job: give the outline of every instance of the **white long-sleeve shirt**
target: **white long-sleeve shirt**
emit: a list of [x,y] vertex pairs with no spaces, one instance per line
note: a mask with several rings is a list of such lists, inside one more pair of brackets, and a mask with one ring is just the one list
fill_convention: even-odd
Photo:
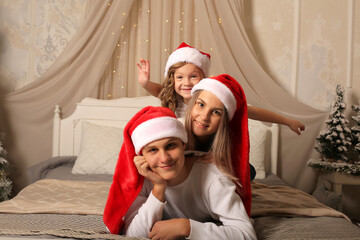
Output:
[[134,202],[125,216],[125,232],[127,236],[138,236],[147,237],[153,225],[158,221],[176,218],[186,218],[190,220],[191,232],[188,239],[204,239],[213,240],[226,239],[230,240],[251,239],[256,239],[255,231],[242,202],[240,197],[235,192],[235,185],[229,178],[222,174],[216,166],[210,163],[205,163],[195,162],[189,175],[185,181],[175,186],[168,186],[165,193],[165,204],[152,195],[152,183],[146,179],[141,192]]

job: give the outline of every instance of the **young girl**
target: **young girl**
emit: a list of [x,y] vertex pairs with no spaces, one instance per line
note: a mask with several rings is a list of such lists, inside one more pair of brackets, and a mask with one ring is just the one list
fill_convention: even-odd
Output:
[[[179,122],[174,114],[170,109],[162,107],[146,107],[138,112],[129,122],[124,129],[124,139],[104,213],[104,222],[112,233],[118,234],[124,225],[124,231],[127,236],[148,237],[152,239],[177,239],[181,238],[196,239],[256,239],[256,234],[240,198],[235,192],[235,186],[231,180],[220,172],[213,164],[199,162],[184,155],[185,145],[187,137],[183,124]],[[225,109],[221,102],[219,107]],[[135,154],[143,156],[134,158]]]
[[[160,98],[164,107],[168,107],[175,112],[178,118],[184,118],[187,104],[191,96],[190,93],[191,89],[203,78],[208,76],[210,64],[210,55],[200,51],[190,46],[183,42],[169,57],[165,69],[165,80],[162,86],[159,84],[150,81],[150,68],[148,60],[140,59],[140,63],[137,64],[138,70],[138,80],[141,86],[142,86],[152,95]],[[293,131],[299,135],[305,130],[305,125],[294,119],[288,118],[264,109],[252,106],[248,106],[248,117],[251,119],[267,122],[272,122],[288,126]]]

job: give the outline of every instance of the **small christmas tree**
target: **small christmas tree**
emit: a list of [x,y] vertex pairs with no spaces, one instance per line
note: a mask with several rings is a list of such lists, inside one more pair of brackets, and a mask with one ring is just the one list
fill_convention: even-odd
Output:
[[350,117],[355,121],[355,124],[351,129],[352,143],[355,161],[357,161],[359,160],[360,152],[360,106],[354,105],[352,105],[352,109],[358,114],[355,116]]
[[6,159],[7,153],[5,149],[3,147],[2,142],[4,138],[4,133],[0,133],[0,201],[3,201],[8,199],[11,193],[12,182],[8,179],[8,162]]
[[315,148],[319,153],[321,153],[325,160],[331,162],[333,161],[338,162],[349,162],[348,154],[348,150],[351,145],[351,132],[347,125],[349,121],[345,119],[344,112],[345,108],[344,97],[344,90],[339,84],[336,89],[337,99],[332,108],[332,112],[330,114],[329,119],[325,121],[326,125],[327,125],[326,129],[322,131],[317,139],[318,140],[317,145]]

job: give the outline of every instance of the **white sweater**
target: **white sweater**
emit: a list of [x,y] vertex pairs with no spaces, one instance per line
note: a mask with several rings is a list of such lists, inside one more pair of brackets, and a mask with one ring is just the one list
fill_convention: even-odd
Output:
[[215,165],[208,163],[203,163],[195,162],[189,175],[185,181],[178,185],[172,187],[168,186],[165,195],[165,204],[152,195],[152,184],[146,178],[141,192],[134,202],[125,216],[125,232],[127,236],[147,237],[147,236],[155,222],[175,218],[185,218],[190,219],[191,229],[190,235],[187,239],[217,239],[237,240],[244,239],[256,239],[256,235],[251,221],[246,212],[240,197],[235,192],[235,185],[230,179],[221,173]]

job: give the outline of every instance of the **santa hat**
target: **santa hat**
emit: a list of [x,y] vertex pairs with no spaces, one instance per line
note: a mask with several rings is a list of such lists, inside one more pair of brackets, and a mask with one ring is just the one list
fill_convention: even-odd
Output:
[[177,119],[175,115],[170,109],[163,107],[158,107],[148,106],[139,111],[127,124],[124,129],[124,134],[123,143],[119,155],[108,197],[103,216],[104,222],[109,231],[113,234],[117,234],[121,233],[124,223],[123,218],[131,205],[141,191],[143,185],[144,177],[139,174],[133,161],[134,157],[140,153],[142,148],[153,141],[169,137],[175,137],[180,138],[185,144],[187,141],[187,136],[183,124]]
[[249,159],[249,140],[248,125],[247,104],[244,92],[240,84],[232,76],[225,74],[215,76],[213,77],[203,79],[191,89],[192,96],[197,90],[207,90],[217,96],[224,105],[227,111],[230,123],[231,145],[232,153],[231,153],[234,172],[236,176],[239,180],[242,186],[238,190],[248,214],[250,217],[251,199],[250,170]]
[[179,62],[182,62],[191,63],[195,65],[201,69],[206,77],[208,76],[210,64],[210,54],[200,51],[195,48],[190,46],[184,42],[177,48],[177,49],[172,52],[168,58],[165,68],[165,75],[164,73],[165,78],[167,77],[169,68],[173,65]]

